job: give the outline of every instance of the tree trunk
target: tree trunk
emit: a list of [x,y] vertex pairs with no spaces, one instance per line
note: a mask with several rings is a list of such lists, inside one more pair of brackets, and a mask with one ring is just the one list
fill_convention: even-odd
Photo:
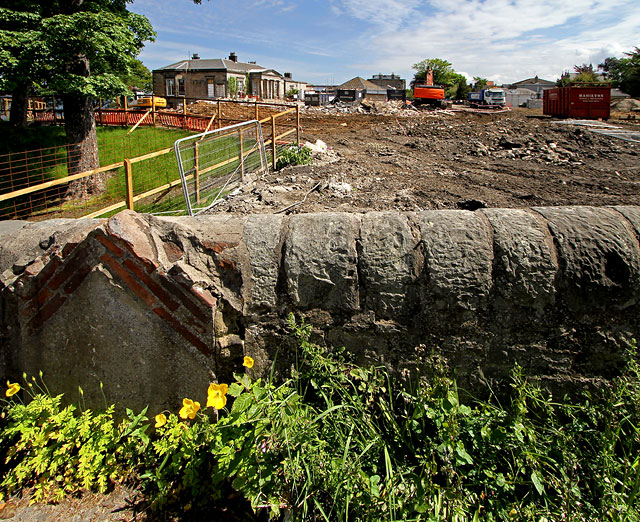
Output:
[[[69,175],[85,172],[99,167],[99,159],[96,129],[92,98],[77,94],[67,94],[62,96],[64,107],[65,129],[68,146],[68,155],[67,162]],[[105,173],[91,175],[72,182],[69,186],[66,195],[68,199],[85,197],[103,192],[105,188]],[[79,57],[78,61],[73,65],[74,73],[83,76],[89,76],[89,64],[87,58]]]
[[10,124],[15,127],[20,128],[25,128],[27,125],[27,118],[28,102],[31,86],[27,83],[22,83],[12,91],[12,99],[10,113]]

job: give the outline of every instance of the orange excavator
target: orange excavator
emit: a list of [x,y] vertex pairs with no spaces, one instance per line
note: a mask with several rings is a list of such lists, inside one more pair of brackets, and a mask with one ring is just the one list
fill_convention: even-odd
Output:
[[433,85],[433,69],[427,69],[425,81],[413,80],[412,84],[413,94],[413,105],[417,107],[424,105],[428,105],[432,107],[445,108],[449,106],[449,104],[445,99],[445,91],[443,87]]

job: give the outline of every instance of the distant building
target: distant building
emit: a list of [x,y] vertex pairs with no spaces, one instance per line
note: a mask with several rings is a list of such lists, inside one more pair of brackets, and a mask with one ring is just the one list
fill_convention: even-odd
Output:
[[384,74],[373,75],[368,81],[378,86],[383,89],[397,89],[406,90],[406,80],[401,78],[393,73],[390,75],[382,75]]
[[538,99],[537,93],[532,90],[524,88],[518,88],[514,89],[505,89],[505,100],[507,105],[513,107],[527,106],[526,105],[528,101],[534,99]]
[[541,79],[537,76],[513,83],[508,87],[511,89],[517,89],[521,88],[528,89],[536,93],[536,98],[542,98],[542,91],[556,87],[556,82]]
[[360,77],[356,77],[336,87],[336,93],[339,99],[343,101],[353,101],[365,99],[381,101],[386,101],[387,97],[387,89],[373,83]]
[[[212,99],[229,97],[229,79],[236,78],[239,93],[250,94],[263,99],[283,99],[288,91],[295,87],[303,97],[306,83],[292,80],[290,73],[286,76],[273,69],[268,69],[253,62],[239,62],[236,54],[231,52],[228,59],[202,59],[196,54],[189,60],[183,60],[153,71],[153,91],[155,95],[165,97],[171,107],[181,104],[183,99]],[[248,77],[249,85],[245,84]]]

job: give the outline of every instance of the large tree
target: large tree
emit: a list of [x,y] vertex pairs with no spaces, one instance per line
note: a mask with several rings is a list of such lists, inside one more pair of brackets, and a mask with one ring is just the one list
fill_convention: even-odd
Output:
[[[135,65],[135,59],[145,42],[153,38],[154,32],[146,17],[129,12],[126,7],[127,0],[0,0],[0,88],[10,89],[16,102],[16,113],[27,108],[19,102],[27,97],[30,88],[41,94],[55,94],[63,98],[66,136],[69,144],[68,163],[69,175],[99,167],[97,143],[93,106],[95,98],[125,94],[127,87],[120,76],[128,74]],[[96,191],[101,183],[88,185],[83,180],[71,185],[70,196]],[[15,114],[15,124],[24,124],[24,118]]]
[[634,97],[640,96],[640,48],[635,47],[633,51],[625,54],[626,57],[621,58],[611,57],[606,58],[603,63],[599,64],[598,68],[603,71],[615,87],[619,87],[621,90]]
[[416,70],[415,79],[418,81],[424,80],[428,69],[433,70],[433,76],[434,84],[446,87],[450,87],[457,83],[459,77],[453,68],[451,63],[446,60],[438,58],[432,58],[430,59],[426,59],[413,65],[412,68]]

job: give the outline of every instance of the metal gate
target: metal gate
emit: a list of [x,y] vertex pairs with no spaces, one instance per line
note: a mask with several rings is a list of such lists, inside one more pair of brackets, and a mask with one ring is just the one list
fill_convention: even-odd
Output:
[[265,173],[268,169],[261,124],[254,120],[177,140],[174,146],[183,188],[188,215],[195,215],[211,207],[249,176]]

